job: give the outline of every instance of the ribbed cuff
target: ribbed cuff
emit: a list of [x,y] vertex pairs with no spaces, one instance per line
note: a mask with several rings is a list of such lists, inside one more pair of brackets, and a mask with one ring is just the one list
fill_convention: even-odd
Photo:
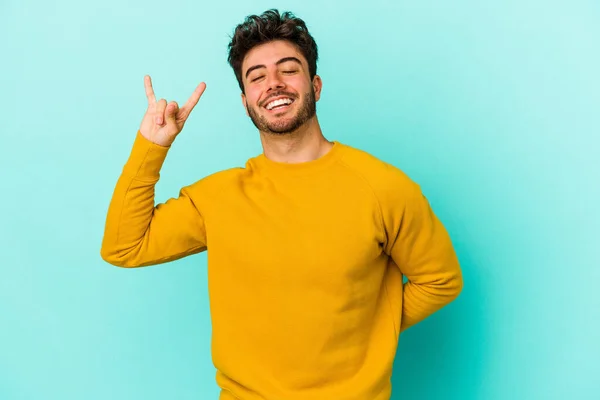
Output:
[[159,173],[170,147],[165,147],[154,143],[146,139],[139,130],[136,135],[131,153],[129,158],[123,169],[123,173],[137,179],[150,180],[156,180],[160,177]]

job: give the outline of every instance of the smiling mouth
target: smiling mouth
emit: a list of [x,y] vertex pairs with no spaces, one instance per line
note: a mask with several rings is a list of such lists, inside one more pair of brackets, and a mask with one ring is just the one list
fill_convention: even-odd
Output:
[[271,101],[265,105],[265,109],[270,112],[281,112],[286,110],[294,103],[294,99],[288,98],[284,98],[272,101]]

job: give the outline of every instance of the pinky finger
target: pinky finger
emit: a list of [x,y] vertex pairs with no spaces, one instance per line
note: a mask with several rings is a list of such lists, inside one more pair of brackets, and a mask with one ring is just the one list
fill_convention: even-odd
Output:
[[148,102],[149,105],[152,105],[156,103],[156,100],[152,85],[151,77],[149,75],[145,75],[144,80],[145,89]]

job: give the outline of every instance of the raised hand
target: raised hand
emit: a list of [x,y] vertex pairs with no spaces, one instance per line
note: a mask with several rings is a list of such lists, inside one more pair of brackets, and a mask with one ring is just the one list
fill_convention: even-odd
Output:
[[140,131],[143,136],[154,143],[166,147],[170,146],[182,129],[191,112],[198,102],[206,87],[204,82],[200,83],[183,107],[179,108],[177,102],[173,101],[167,104],[166,99],[160,99],[157,103],[150,76],[146,75],[144,79],[146,94],[148,101],[148,108],[140,126]]

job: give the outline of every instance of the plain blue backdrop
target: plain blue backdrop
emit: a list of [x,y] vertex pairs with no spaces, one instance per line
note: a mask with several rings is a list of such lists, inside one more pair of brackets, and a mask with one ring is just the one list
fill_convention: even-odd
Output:
[[229,35],[244,17],[273,7],[293,11],[306,21],[320,48],[318,71],[325,85],[317,109],[325,136],[362,149],[404,170],[420,184],[453,238],[464,272],[465,290],[453,304],[401,335],[393,376],[393,399],[600,399],[600,257],[598,252],[600,219],[600,6],[598,1],[338,1],[222,1],[218,2],[134,0],[76,1],[0,0],[0,400],[183,400],[216,399],[218,394],[210,352],[211,331],[206,278],[206,253],[164,265],[128,270],[107,265],[99,254],[108,203],[146,107],[142,76],[151,74],[157,96],[183,103],[201,80],[208,88],[168,155],[157,190],[157,202],[177,195],[179,188],[213,172],[243,164],[262,151],[258,134],[243,110],[235,77],[226,62]]

